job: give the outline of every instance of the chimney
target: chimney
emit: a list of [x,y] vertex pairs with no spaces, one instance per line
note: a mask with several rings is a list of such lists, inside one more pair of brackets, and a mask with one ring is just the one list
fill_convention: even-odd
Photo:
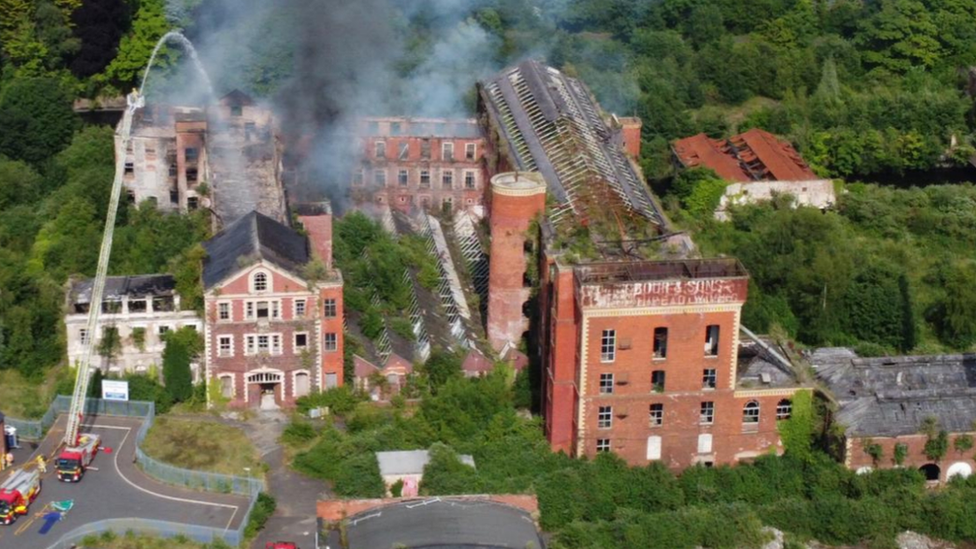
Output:
[[527,261],[524,246],[528,229],[534,217],[545,211],[546,184],[541,174],[534,172],[500,173],[491,179],[491,194],[490,228],[491,236],[489,272],[488,321],[488,341],[497,352],[509,345],[517,345],[524,331],[528,330],[528,321],[522,310],[531,290],[524,282]]
[[322,261],[327,269],[332,269],[332,211],[330,202],[317,202],[304,204],[296,206],[295,210],[308,236],[313,256]]
[[623,144],[625,149],[634,159],[638,159],[640,155],[641,145],[641,134],[642,122],[639,117],[619,117],[618,120],[622,128]]

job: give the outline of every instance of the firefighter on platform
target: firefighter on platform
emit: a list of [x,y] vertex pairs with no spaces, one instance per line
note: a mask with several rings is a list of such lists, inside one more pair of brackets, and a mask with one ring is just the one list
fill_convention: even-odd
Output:
[[14,457],[12,453],[8,452],[4,457],[5,462],[7,468],[12,467],[14,462]]
[[37,467],[38,469],[42,474],[46,473],[46,463],[43,456],[38,456],[37,459]]

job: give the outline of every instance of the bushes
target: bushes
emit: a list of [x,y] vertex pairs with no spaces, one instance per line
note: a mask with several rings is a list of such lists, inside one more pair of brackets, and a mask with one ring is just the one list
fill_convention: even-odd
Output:
[[267,493],[261,492],[258,496],[247,525],[245,529],[245,536],[249,539],[253,538],[264,526],[276,509],[276,500]]

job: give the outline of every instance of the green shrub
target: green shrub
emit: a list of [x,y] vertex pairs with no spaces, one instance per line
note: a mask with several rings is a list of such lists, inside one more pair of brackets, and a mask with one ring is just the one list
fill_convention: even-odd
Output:
[[253,538],[265,525],[276,509],[276,500],[267,493],[261,492],[258,497],[253,508],[247,525],[245,529],[245,536],[249,539]]

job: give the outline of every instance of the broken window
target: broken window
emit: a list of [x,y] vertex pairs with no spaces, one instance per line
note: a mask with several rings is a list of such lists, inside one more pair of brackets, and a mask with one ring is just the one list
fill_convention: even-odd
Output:
[[102,313],[109,314],[117,314],[121,312],[122,308],[122,301],[107,300],[103,301],[102,308]]
[[409,142],[401,142],[398,147],[399,147],[398,152],[398,160],[407,160],[409,153]]
[[362,168],[355,170],[353,174],[353,185],[360,185],[363,183],[364,171]]
[[124,167],[124,172],[126,175],[130,175],[134,173],[134,163],[132,162],[125,162]]
[[375,169],[374,172],[374,182],[377,186],[382,187],[386,187],[386,171],[383,169]]
[[270,312],[269,302],[265,301],[258,301],[255,305],[256,313],[256,317],[260,319],[263,318],[269,318]]
[[128,304],[128,308],[130,313],[142,313],[147,311],[147,301],[143,299],[138,300],[130,300]]
[[169,176],[172,177],[176,177],[178,173],[178,169],[177,164],[173,163],[172,162],[169,166]]
[[174,189],[170,191],[170,199],[171,203],[176,204],[180,203],[179,202],[179,194],[178,190]]
[[791,418],[792,408],[792,402],[788,399],[783,399],[778,402],[776,412],[776,420],[785,420]]
[[196,197],[188,197],[187,202],[187,206],[188,210],[193,211],[197,209],[198,207],[198,198]]
[[170,312],[175,310],[175,302],[173,296],[161,296],[159,297],[154,297],[152,306],[154,311],[159,312]]
[[475,173],[472,171],[466,171],[464,174],[464,180],[465,188],[470,189],[475,189]]
[[651,427],[655,427],[663,425],[663,404],[658,403],[656,404],[651,404],[649,407],[649,424]]
[[147,201],[154,207],[158,205],[158,200],[156,196],[149,196],[148,198],[147,196]]
[[231,116],[236,117],[240,117],[243,113],[242,106],[238,105],[232,105],[230,108],[230,112]]
[[391,135],[399,135],[401,132],[401,124],[398,122],[393,122],[390,126],[390,131]]
[[197,148],[192,147],[188,147],[184,149],[184,153],[186,161],[191,162],[198,160],[199,152]]
[[430,188],[430,174],[429,170],[420,170],[420,186],[423,188]]
[[127,190],[126,192],[127,198],[127,203],[131,205],[137,204],[136,203],[136,197],[135,192],[131,190]]
[[408,186],[408,171],[401,169],[398,173],[398,182],[400,186]]
[[198,179],[198,170],[195,168],[188,168],[186,171],[186,179],[188,183],[195,183]]
[[654,358],[666,358],[667,354],[667,345],[668,329],[664,327],[660,327],[654,329],[653,348],[653,354]]
[[431,155],[431,148],[430,139],[424,138],[421,143],[421,159],[430,159]]
[[450,196],[442,199],[442,212],[446,214],[450,214],[453,210],[453,200]]
[[450,142],[442,143],[442,159],[446,161],[450,161],[454,160],[454,144]]
[[704,352],[706,356],[717,356],[719,349],[719,337],[720,327],[717,325],[709,325],[706,330],[706,338],[704,348]]
[[76,314],[87,314],[89,311],[89,303],[74,303],[74,310]]
[[600,406],[598,410],[598,420],[597,427],[600,429],[608,429],[612,427],[612,406]]
[[710,424],[714,423],[714,417],[715,411],[714,406],[714,402],[702,402],[700,409],[700,424]]
[[453,171],[444,171],[442,174],[442,184],[444,189],[451,189],[453,185]]
[[616,346],[616,335],[615,330],[603,330],[601,338],[601,362],[612,362],[615,360]]
[[652,371],[651,381],[652,385],[652,391],[657,392],[664,392],[666,375],[665,371],[661,370]]
[[471,161],[475,160],[476,154],[476,144],[472,143],[465,144],[465,156],[467,160]]
[[757,401],[750,401],[743,407],[743,423],[759,423],[760,407]]
[[157,327],[157,332],[161,340],[170,330],[170,327],[166,325],[161,325]]
[[325,333],[324,336],[324,351],[329,352],[335,352],[337,349],[337,333]]
[[386,159],[386,143],[382,141],[376,141],[375,144],[375,157],[378,159]]
[[296,333],[295,335],[294,344],[295,352],[299,352],[307,347],[307,343],[308,333]]
[[715,389],[716,385],[717,377],[715,369],[705,369],[703,372],[703,389]]

